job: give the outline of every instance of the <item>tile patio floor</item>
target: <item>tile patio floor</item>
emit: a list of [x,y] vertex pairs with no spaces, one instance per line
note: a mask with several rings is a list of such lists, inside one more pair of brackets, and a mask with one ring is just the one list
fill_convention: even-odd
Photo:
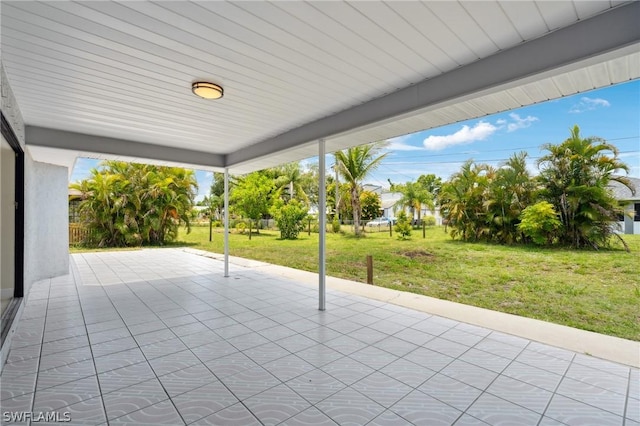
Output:
[[222,278],[222,262],[172,249],[72,255],[72,274],[34,284],[0,381],[3,412],[70,412],[71,424],[270,425],[505,425],[640,425],[639,370],[497,332],[357,296],[327,291],[327,312],[317,311],[317,289],[260,272],[259,268],[232,267],[232,277]]

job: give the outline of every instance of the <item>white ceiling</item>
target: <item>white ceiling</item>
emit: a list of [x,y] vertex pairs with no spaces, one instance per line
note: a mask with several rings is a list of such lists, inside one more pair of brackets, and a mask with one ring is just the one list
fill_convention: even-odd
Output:
[[[302,137],[286,144],[275,143],[281,135],[367,104],[380,97],[474,65],[486,57],[515,50],[549,34],[616,8],[624,1],[558,1],[338,2],[334,1],[290,2],[159,1],[155,2],[66,2],[3,1],[1,28],[2,62],[27,126],[98,136],[111,139],[87,139],[84,146],[69,146],[71,155],[172,160],[144,150],[151,145],[179,148],[193,153],[184,163],[216,168],[227,165],[241,172],[315,155],[318,150]],[[600,55],[588,55],[565,66],[529,74],[520,72],[518,80],[488,85],[486,89],[425,104],[404,114],[392,114],[376,121],[326,134],[329,151],[369,142],[530,104],[640,77],[638,44]],[[190,84],[197,80],[207,80],[223,85],[226,97],[218,101],[201,100],[191,93]],[[132,155],[111,146],[112,139],[146,144]]]

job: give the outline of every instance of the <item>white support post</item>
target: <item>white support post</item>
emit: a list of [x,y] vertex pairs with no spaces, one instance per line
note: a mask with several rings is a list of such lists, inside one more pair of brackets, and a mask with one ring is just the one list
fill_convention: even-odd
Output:
[[224,277],[229,277],[229,175],[228,168],[225,168],[224,173]]
[[323,312],[326,308],[326,266],[325,262],[326,246],[326,184],[325,175],[326,171],[325,158],[325,140],[320,138],[319,143],[319,200],[318,204],[319,226],[319,257],[318,261],[319,265],[318,273],[319,279],[319,310]]

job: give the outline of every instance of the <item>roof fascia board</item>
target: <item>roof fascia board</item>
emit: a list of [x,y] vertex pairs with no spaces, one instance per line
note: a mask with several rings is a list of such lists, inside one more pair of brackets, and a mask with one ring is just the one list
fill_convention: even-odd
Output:
[[174,163],[181,163],[195,166],[202,166],[218,168],[224,168],[224,156],[217,154],[138,142],[127,140],[66,131],[55,129],[33,126],[26,126],[26,145],[39,146],[74,151],[79,153],[84,152],[153,160]]
[[557,69],[640,42],[640,2],[632,2],[540,37],[417,84],[318,120],[226,155],[225,166],[232,167],[323,138],[327,138],[375,123],[384,121],[425,108],[482,92],[495,90],[508,84]]

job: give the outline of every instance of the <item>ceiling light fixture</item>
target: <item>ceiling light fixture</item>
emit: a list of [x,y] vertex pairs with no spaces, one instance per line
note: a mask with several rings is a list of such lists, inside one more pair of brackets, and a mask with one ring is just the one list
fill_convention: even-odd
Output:
[[196,95],[202,98],[207,99],[217,99],[222,98],[224,93],[222,87],[216,84],[208,82],[193,82],[192,85],[192,92]]

